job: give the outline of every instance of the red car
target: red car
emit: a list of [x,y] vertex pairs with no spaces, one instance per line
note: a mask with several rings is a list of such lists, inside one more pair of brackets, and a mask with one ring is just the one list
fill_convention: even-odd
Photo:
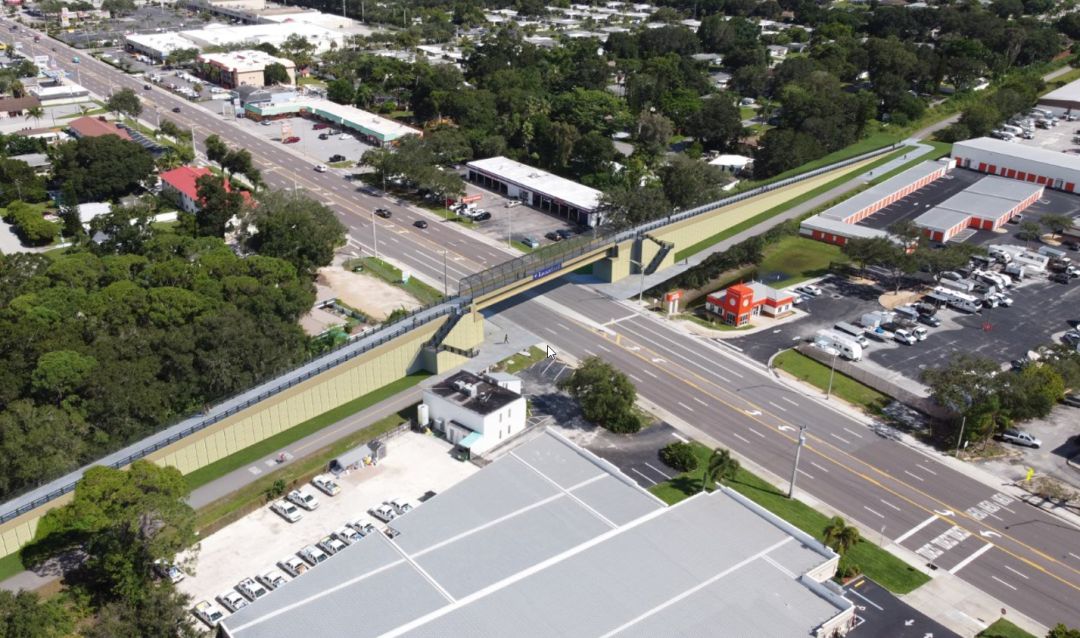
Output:
[[323,123],[317,123],[313,126],[313,130],[320,130],[329,128],[329,124]]
[[284,144],[291,144],[296,143],[300,141],[300,137],[295,136],[286,137],[283,141]]

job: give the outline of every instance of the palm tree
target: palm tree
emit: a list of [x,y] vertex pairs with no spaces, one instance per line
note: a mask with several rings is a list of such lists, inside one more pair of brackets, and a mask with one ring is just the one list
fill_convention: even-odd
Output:
[[835,550],[838,554],[843,555],[860,540],[860,535],[858,529],[853,526],[848,526],[842,517],[837,516],[832,518],[823,530],[823,542],[828,546]]
[[705,489],[714,487],[717,481],[724,483],[733,479],[741,467],[739,461],[732,457],[728,449],[716,448],[712,453],[705,468],[703,476],[701,489],[705,492]]
[[40,119],[45,115],[44,109],[40,106],[36,106],[26,109],[25,119],[33,119],[38,126]]

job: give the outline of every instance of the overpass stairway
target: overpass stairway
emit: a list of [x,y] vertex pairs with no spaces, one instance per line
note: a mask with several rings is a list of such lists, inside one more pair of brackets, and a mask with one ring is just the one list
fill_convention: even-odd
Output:
[[466,311],[462,308],[458,308],[455,312],[451,313],[450,317],[436,332],[428,342],[426,346],[433,349],[436,353],[446,351],[468,358],[475,358],[479,353],[478,348],[464,349],[460,348],[444,343],[445,339],[461,319]]
[[660,249],[650,262],[646,267],[644,273],[646,275],[650,275],[657,271],[663,263],[666,257],[675,246],[673,242],[658,239],[650,235],[645,235],[645,238],[654,242],[660,245]]

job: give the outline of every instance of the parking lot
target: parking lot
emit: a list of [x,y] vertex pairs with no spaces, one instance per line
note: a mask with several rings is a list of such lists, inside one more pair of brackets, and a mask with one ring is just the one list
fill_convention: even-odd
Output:
[[[301,153],[309,158],[313,165],[319,163],[330,163],[329,158],[334,155],[341,155],[350,161],[356,162],[368,150],[372,147],[360,141],[357,137],[333,126],[323,129],[313,129],[318,122],[300,117],[274,119],[270,125],[264,125],[246,118],[235,118],[235,125],[255,134],[269,141],[281,143],[284,135],[299,137],[300,141],[287,146],[293,151]],[[320,134],[326,134],[327,140],[319,139]]]
[[[279,568],[277,563],[295,555],[304,546],[315,543],[350,521],[360,518],[382,530],[385,526],[368,514],[367,510],[393,498],[404,498],[417,507],[419,497],[430,491],[441,492],[477,471],[477,466],[452,459],[450,454],[451,446],[443,440],[431,436],[408,432],[387,441],[388,454],[377,466],[356,470],[337,479],[343,491],[334,497],[327,496],[310,485],[303,488],[317,496],[320,506],[314,511],[305,511],[300,522],[289,523],[265,506],[200,541],[189,575],[177,587],[192,597],[194,602],[209,600],[232,588],[243,578],[255,576],[272,568]],[[187,568],[191,554],[178,556],[177,562]]]
[[959,638],[958,634],[954,633],[904,602],[873,581],[861,576],[844,587],[845,596],[856,606],[856,627],[846,635],[853,638],[877,638],[883,636],[894,638]]
[[575,226],[570,224],[565,220],[522,204],[506,207],[510,199],[466,181],[466,196],[470,198],[480,196],[480,200],[474,202],[476,206],[491,213],[491,218],[472,227],[475,231],[504,242],[511,238],[519,241],[527,237],[535,239],[543,246],[553,241],[547,234],[563,229],[575,230]]

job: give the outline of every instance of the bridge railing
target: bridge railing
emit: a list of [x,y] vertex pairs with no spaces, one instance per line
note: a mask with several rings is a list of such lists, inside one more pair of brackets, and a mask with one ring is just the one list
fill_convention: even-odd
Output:
[[530,277],[538,278],[559,270],[565,262],[608,245],[620,243],[684,220],[688,219],[842,168],[888,152],[896,148],[894,144],[810,171],[761,186],[684,211],[674,212],[665,217],[627,230],[595,229],[588,235],[582,235],[565,241],[544,246],[532,252],[463,278],[459,282],[458,292],[464,297],[475,297],[490,293]]
[[87,468],[98,465],[120,468],[175,443],[288,389],[454,311],[464,303],[459,296],[435,306],[414,310],[398,320],[355,341],[347,342],[331,351],[304,363],[254,389],[239,393],[220,402],[204,416],[190,417],[170,427],[174,429],[187,423],[191,424],[170,433],[168,428],[150,436],[135,444],[37,488],[29,490],[0,506],[0,524],[33,510],[72,491]]

